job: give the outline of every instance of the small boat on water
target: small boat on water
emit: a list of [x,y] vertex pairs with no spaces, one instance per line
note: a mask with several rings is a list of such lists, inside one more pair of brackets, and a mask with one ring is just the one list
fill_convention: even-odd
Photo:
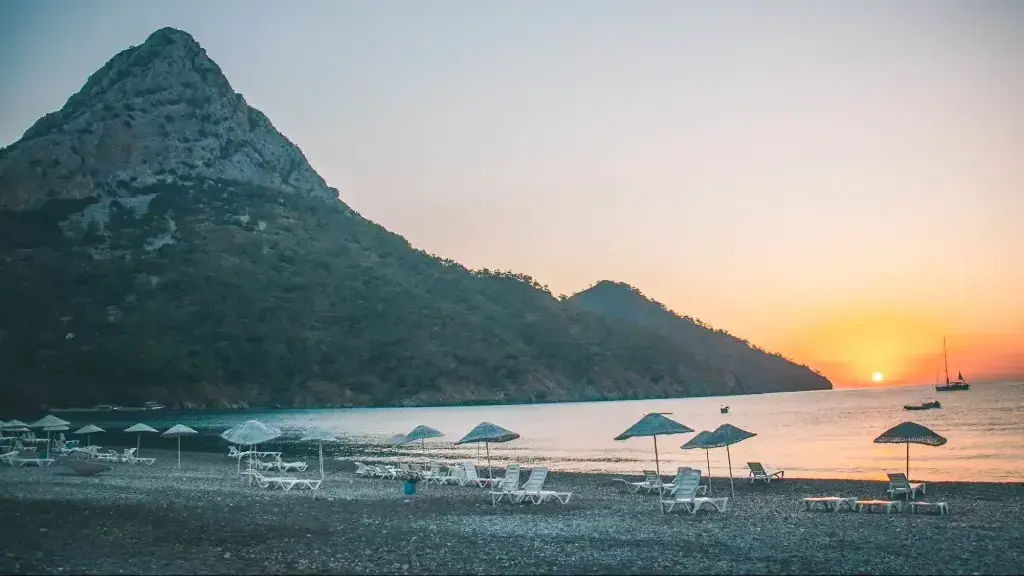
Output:
[[728,414],[729,412],[729,406],[721,406],[720,411],[723,414]]
[[914,405],[905,405],[904,408],[906,410],[919,410],[938,409],[942,407],[939,401],[932,401],[920,404]]
[[143,408],[145,411],[161,410],[165,408],[165,406],[159,403],[155,402],[145,402]]

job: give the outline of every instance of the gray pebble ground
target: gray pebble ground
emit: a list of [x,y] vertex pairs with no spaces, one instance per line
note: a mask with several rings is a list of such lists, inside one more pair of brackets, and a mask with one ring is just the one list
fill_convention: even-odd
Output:
[[[420,485],[417,495],[405,497],[400,481],[357,478],[345,462],[329,462],[326,482],[319,492],[280,492],[247,487],[235,473],[234,460],[215,454],[183,454],[184,471],[174,469],[174,452],[146,451],[159,459],[153,467],[119,464],[103,476],[78,477],[59,464],[47,469],[0,467],[0,526],[4,527],[0,573],[194,574],[281,573],[475,573],[918,574],[1020,574],[1024,563],[1024,500],[1020,484],[929,483],[928,500],[947,501],[953,512],[947,516],[802,512],[798,498],[810,495],[884,497],[885,482],[786,480],[762,487],[738,480],[736,505],[729,513],[660,514],[656,496],[627,494],[605,475],[551,473],[548,488],[575,492],[569,505],[491,505],[486,489]],[[729,489],[727,483],[716,479],[713,489],[721,495]]]

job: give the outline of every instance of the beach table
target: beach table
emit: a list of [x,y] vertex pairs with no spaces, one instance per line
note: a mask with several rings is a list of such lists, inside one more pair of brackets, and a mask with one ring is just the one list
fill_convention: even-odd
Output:
[[838,512],[842,509],[844,505],[851,511],[853,511],[857,502],[857,497],[810,497],[802,499],[805,509],[809,511],[817,508],[829,511]]
[[912,501],[910,504],[910,509],[912,513],[925,512],[936,512],[940,515],[944,515],[948,514],[948,504],[944,502],[933,503],[917,501]]
[[864,501],[857,501],[856,504],[858,512],[868,512],[883,511],[887,514],[892,513],[893,510],[900,512],[902,508],[901,503],[897,501],[879,500],[868,500]]

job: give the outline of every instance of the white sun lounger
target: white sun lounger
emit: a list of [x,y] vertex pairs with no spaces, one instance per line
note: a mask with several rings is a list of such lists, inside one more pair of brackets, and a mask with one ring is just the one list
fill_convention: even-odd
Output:
[[372,477],[377,475],[377,471],[375,467],[367,465],[363,463],[358,461],[354,461],[353,463],[356,467],[355,475],[362,477]]
[[17,465],[13,462],[19,457],[20,451],[18,450],[14,450],[0,455],[0,461],[8,464],[12,466]]
[[677,506],[694,514],[705,505],[709,505],[714,509],[720,512],[727,511],[729,498],[716,498],[698,497],[697,493],[700,486],[700,471],[690,469],[683,472],[681,476],[676,482],[674,498],[670,499],[661,499],[662,511],[666,513],[672,512]]
[[23,467],[29,465],[33,465],[39,467],[48,467],[53,464],[55,460],[51,458],[19,458],[21,457],[13,459],[13,464],[19,467]]
[[242,474],[249,475],[255,481],[260,488],[268,488],[279,487],[286,491],[288,491],[296,485],[304,481],[294,477],[273,477],[265,476],[257,470],[249,468]]
[[465,486],[471,484],[475,484],[479,487],[489,487],[498,483],[502,479],[494,478],[483,478],[478,476],[476,468],[474,464],[470,462],[462,463],[462,468],[465,474],[464,477],[459,480],[460,485]]
[[772,471],[768,471],[760,462],[747,462],[749,470],[750,468],[749,476],[751,483],[758,481],[762,481],[768,484],[774,479],[782,479],[784,476],[784,470]]
[[654,470],[643,470],[645,480],[637,482],[630,482],[619,477],[613,480],[623,482],[627,490],[637,493],[641,490],[645,490],[648,494],[655,490],[660,490],[664,485],[661,479]]
[[255,462],[257,467],[261,470],[275,470],[285,472],[294,470],[297,471],[302,472],[306,470],[308,466],[306,462],[301,461],[289,462],[285,462],[277,455],[272,461],[264,461],[258,460]]
[[424,471],[422,476],[428,484],[432,482],[439,485],[442,485],[450,483],[457,483],[457,479],[453,475],[452,471],[448,470],[442,470],[441,465],[435,462],[430,464],[428,470]]
[[294,488],[306,488],[312,491],[318,490],[323,480],[321,479],[300,478],[288,477],[278,477],[276,478],[270,478],[269,481],[276,483],[282,487],[284,491],[289,491]]
[[567,504],[571,498],[573,492],[559,492],[548,490],[543,490],[543,486],[549,471],[546,467],[539,467],[531,470],[531,474],[521,489],[515,492],[516,501],[520,503],[528,499],[534,504],[539,504],[547,502],[553,499],[563,504]]
[[490,493],[492,500],[492,505],[496,506],[498,502],[507,497],[511,503],[514,499],[514,495],[519,489],[520,465],[516,463],[508,465],[505,475],[499,485],[497,490],[492,490]]
[[892,497],[899,495],[903,495],[911,499],[916,498],[918,491],[922,494],[926,494],[926,487],[925,483],[910,483],[905,473],[888,473],[889,483],[889,487],[886,492]]
[[696,495],[706,495],[708,486],[700,483],[701,471],[699,470],[688,467],[681,467],[677,469],[677,475],[673,482],[668,484],[663,484],[663,490],[670,495],[675,495],[677,491],[677,487],[681,485],[681,481],[684,475],[689,474],[696,474],[698,478],[698,486],[696,490]]
[[121,456],[117,454],[117,452],[113,450],[109,450],[105,452],[101,452],[97,451],[93,453],[92,457],[97,460],[115,463],[121,462]]
[[132,448],[128,449],[125,449],[122,458],[123,462],[131,464],[140,464],[153,465],[155,462],[155,458],[145,458],[134,456],[138,448]]

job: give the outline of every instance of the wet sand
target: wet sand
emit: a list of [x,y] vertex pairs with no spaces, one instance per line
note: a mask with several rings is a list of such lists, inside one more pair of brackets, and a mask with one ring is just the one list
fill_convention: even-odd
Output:
[[[419,485],[416,496],[405,497],[400,481],[356,477],[349,462],[327,462],[327,478],[319,491],[272,491],[247,486],[235,472],[235,461],[223,455],[182,453],[183,471],[177,472],[175,453],[144,449],[142,455],[159,458],[154,466],[115,464],[113,471],[96,477],[79,477],[58,463],[47,469],[0,467],[0,525],[6,527],[0,573],[194,574],[277,573],[669,573],[732,574],[1019,574],[1024,562],[1023,486],[1014,484],[928,482],[927,500],[949,502],[949,516],[803,512],[800,497],[832,495],[885,498],[884,473],[877,482],[785,479],[764,487],[736,479],[737,497],[729,513],[661,514],[657,495],[629,494],[605,475],[552,473],[545,488],[575,493],[568,505],[492,505],[486,490],[470,487]],[[714,496],[728,495],[728,481],[715,478],[712,488]],[[302,477],[316,476],[314,459]]]

